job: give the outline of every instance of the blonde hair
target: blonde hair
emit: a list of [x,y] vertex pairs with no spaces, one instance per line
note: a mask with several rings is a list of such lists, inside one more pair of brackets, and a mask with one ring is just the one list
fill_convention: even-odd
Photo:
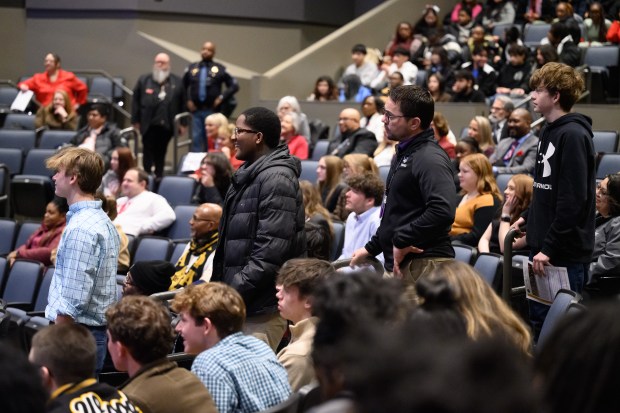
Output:
[[102,157],[97,153],[87,149],[76,147],[68,147],[56,153],[46,160],[46,167],[51,170],[56,171],[64,169],[66,176],[75,175],[77,178],[77,183],[80,190],[87,194],[94,195],[101,184],[104,171],[104,162]]
[[327,199],[331,196],[333,192],[340,182],[343,166],[343,160],[336,156],[330,155],[326,155],[321,158],[324,162],[326,166],[326,177],[325,181],[321,182],[317,182],[319,191],[321,195],[326,188],[328,190]]
[[491,148],[496,146],[492,138],[492,131],[491,126],[489,121],[486,117],[482,116],[476,116],[472,119],[478,124],[478,137],[476,140],[478,141],[480,148],[483,152],[487,149],[491,147]]
[[367,171],[378,175],[378,169],[373,159],[365,154],[348,154],[343,157],[343,162],[348,165],[351,170],[352,174],[360,174]]
[[511,342],[525,354],[530,354],[531,348],[531,334],[525,324],[517,315],[495,292],[492,288],[473,267],[465,263],[457,261],[450,261],[441,264],[428,275],[428,279],[444,279],[453,289],[457,308],[465,320],[467,335],[474,340],[489,337],[501,336]]
[[[503,197],[496,182],[492,169],[492,167],[488,159],[485,155],[477,153],[468,155],[461,159],[460,165],[467,164],[477,176],[477,190],[479,194],[492,194],[493,196],[501,201]],[[466,190],[462,190],[460,194],[465,194]]]
[[214,121],[215,123],[219,124],[218,131],[218,136],[225,136],[229,137],[231,136],[228,125],[229,125],[228,120],[224,114],[220,113],[214,113],[209,115],[205,119],[205,125],[208,120]]

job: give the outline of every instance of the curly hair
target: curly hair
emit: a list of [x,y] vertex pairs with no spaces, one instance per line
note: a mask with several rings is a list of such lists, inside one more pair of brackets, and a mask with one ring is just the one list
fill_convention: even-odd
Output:
[[570,111],[581,95],[585,87],[583,76],[573,68],[563,63],[553,62],[549,62],[535,72],[530,79],[530,87],[533,91],[538,88],[546,88],[550,95],[559,94],[559,104],[562,110],[566,112]]

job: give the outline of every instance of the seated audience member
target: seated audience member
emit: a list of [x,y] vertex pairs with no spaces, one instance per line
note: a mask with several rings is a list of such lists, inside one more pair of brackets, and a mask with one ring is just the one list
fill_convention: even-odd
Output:
[[491,32],[496,25],[511,24],[515,21],[515,7],[512,1],[508,0],[487,0],[484,9],[481,24]]
[[102,179],[102,186],[103,194],[107,197],[114,197],[115,199],[121,196],[121,181],[128,169],[136,167],[136,161],[130,148],[124,147],[114,148],[111,155],[109,168],[104,175]]
[[490,114],[488,118],[491,124],[493,141],[496,144],[508,136],[508,118],[514,109],[514,105],[509,96],[503,95],[499,95],[494,100],[490,108]]
[[338,202],[342,190],[346,188],[346,185],[341,181],[341,177],[343,169],[343,160],[337,156],[327,155],[320,158],[317,169],[317,185],[321,198],[323,204],[330,213],[334,212]]
[[198,354],[192,365],[192,371],[201,381],[210,392],[219,413],[239,412],[252,413],[271,407],[287,399],[291,392],[287,377],[286,369],[278,362],[274,353],[268,345],[257,338],[241,333],[245,319],[246,309],[243,299],[236,290],[222,283],[213,282],[188,287],[176,295],[172,303],[172,310],[180,314],[180,320],[175,329],[183,336],[185,353]]
[[[388,326],[403,322],[407,316],[408,305],[403,292],[402,283],[394,279],[385,279],[375,273],[365,270],[352,272],[344,276],[333,276],[328,278],[315,289],[312,305],[312,315],[319,318],[313,342],[312,355],[316,376],[320,386],[323,401],[328,401],[330,406],[341,406],[350,409],[352,404],[348,378],[345,374],[345,370],[350,361],[350,353],[346,352],[343,344],[361,327],[369,325],[383,332]],[[351,411],[343,409],[329,411]]]
[[299,128],[299,116],[294,112],[288,112],[281,117],[281,140],[287,144],[290,154],[302,160],[308,160],[308,155],[309,147],[307,138],[298,134],[297,131]]
[[[384,193],[384,186],[382,181],[375,173],[369,172],[364,172],[359,174],[355,174],[347,178],[346,182],[349,188],[346,194],[346,209],[351,212],[346,220],[344,244],[342,253],[338,259],[342,259],[351,258],[354,251],[366,245],[375,233],[380,224],[380,208]],[[383,263],[384,261],[383,254],[376,256]]]
[[531,67],[527,60],[527,48],[524,46],[516,45],[511,47],[508,52],[509,58],[508,64],[504,65],[499,71],[495,92],[498,94],[504,94],[514,96],[522,96],[529,92],[529,80],[531,71]]
[[483,154],[471,154],[462,159],[459,166],[459,178],[462,197],[456,210],[455,219],[450,232],[451,239],[472,246],[477,246],[480,239],[500,207],[502,197],[495,181],[489,161]]
[[335,273],[333,266],[328,262],[312,258],[303,258],[288,260],[279,271],[276,283],[279,313],[285,319],[291,321],[290,329],[291,339],[288,345],[277,353],[278,360],[287,370],[289,382],[293,391],[297,391],[302,387],[315,381],[314,369],[310,355],[315,331],[319,318],[312,316],[312,307],[313,295],[316,288],[325,279]]
[[74,108],[86,103],[88,90],[86,85],[76,77],[74,73],[61,69],[61,59],[57,54],[49,53],[45,55],[44,64],[45,72],[36,74],[32,77],[17,84],[21,91],[32,90],[37,100],[41,105],[45,106],[52,103],[55,91],[61,89],[66,91]]
[[521,319],[495,292],[489,283],[470,265],[459,261],[452,261],[439,264],[427,277],[417,281],[427,286],[446,283],[453,292],[457,307],[465,320],[467,335],[473,340],[479,340],[485,338],[496,338],[504,340],[525,355],[529,355],[531,351],[531,337],[528,327]]
[[559,57],[557,52],[554,46],[548,43],[542,44],[536,48],[535,56],[535,60],[532,66],[531,72],[532,74],[543,66],[547,63],[552,62],[559,62]]
[[495,42],[495,38],[490,34],[486,34],[485,27],[478,23],[472,29],[466,47],[464,47],[463,58],[464,61],[471,61],[475,47],[480,46],[489,53],[486,55],[487,60],[492,62],[496,54],[499,53],[499,47]]
[[[490,252],[503,254],[505,238],[511,226],[529,206],[532,198],[533,186],[533,178],[527,175],[521,174],[516,174],[508,182],[504,192],[505,198],[501,213],[501,217],[493,219],[482,236],[478,244],[478,251],[483,253]],[[512,247],[513,251],[528,249],[525,237],[521,236],[513,241]]]
[[550,44],[555,47],[559,57],[559,61],[573,67],[579,66],[581,59],[581,51],[575,42],[568,26],[560,21],[552,24],[547,35]]
[[458,141],[455,147],[455,158],[452,162],[452,166],[454,175],[455,185],[458,193],[461,189],[458,175],[460,171],[459,170],[460,161],[468,155],[481,152],[478,142],[474,139],[468,136],[466,136]]
[[522,173],[529,174],[533,174],[536,160],[538,145],[538,137],[533,134],[530,127],[532,120],[530,112],[522,108],[518,108],[511,113],[508,120],[508,138],[500,140],[489,160],[493,166],[493,170],[494,174],[517,174]]
[[95,103],[88,109],[87,120],[87,125],[77,131],[76,135],[71,139],[70,144],[74,146],[85,148],[97,152],[103,157],[106,169],[109,168],[111,155],[115,148],[127,146],[126,142],[121,138],[120,131],[115,124],[108,122],[109,110],[105,104]]
[[361,111],[363,115],[360,121],[360,126],[370,131],[375,135],[377,142],[381,143],[384,139],[385,131],[384,125],[382,121],[383,115],[382,115],[384,108],[384,102],[375,95],[367,96],[362,103]]
[[573,312],[560,319],[538,354],[535,361],[536,383],[540,384],[544,402],[544,411],[551,413],[585,413],[614,412],[620,410],[620,395],[617,391],[619,378],[620,358],[617,349],[620,344],[620,328],[618,314],[620,306],[616,300],[590,306],[585,311]]
[[400,72],[396,71],[389,75],[388,76],[388,85],[380,91],[381,96],[381,100],[382,100],[384,104],[388,97],[391,90],[399,86],[404,85],[404,77]]
[[479,148],[484,155],[488,157],[492,155],[495,151],[495,143],[493,142],[490,122],[485,116],[475,116],[470,122],[468,128],[468,137],[475,139],[479,143]]
[[307,253],[308,258],[316,258],[322,260],[329,261],[331,252],[331,237],[329,231],[323,226],[306,220],[305,226]]
[[351,58],[353,63],[347,66],[342,76],[343,78],[347,76],[354,75],[358,77],[363,86],[369,87],[372,80],[377,76],[378,72],[377,65],[369,61],[366,61],[367,49],[363,44],[356,44],[351,51]]
[[37,332],[33,337],[29,357],[30,362],[38,367],[44,386],[51,396],[46,407],[46,413],[53,413],[99,411],[108,411],[99,409],[105,406],[113,406],[117,411],[138,412],[137,408],[127,397],[124,393],[106,383],[98,383],[95,377],[95,369],[97,356],[95,339],[91,333],[85,326],[76,323],[51,325]]
[[466,46],[472,29],[474,26],[475,22],[472,15],[472,9],[468,7],[462,7],[458,12],[458,21],[446,27],[446,31],[456,37],[458,43],[463,46]]
[[338,124],[340,135],[333,139],[328,146],[328,153],[341,158],[348,154],[355,153],[360,153],[372,156],[378,144],[377,140],[374,134],[368,130],[360,127],[360,114],[355,108],[346,108],[339,114]]
[[283,96],[279,101],[277,107],[277,113],[279,118],[282,119],[283,115],[290,112],[294,112],[298,115],[299,119],[299,127],[297,133],[302,136],[309,140],[310,136],[311,136],[310,131],[309,122],[306,114],[302,112],[298,100],[293,96]]
[[477,45],[473,48],[472,55],[472,61],[463,63],[460,69],[471,71],[474,79],[474,88],[483,93],[487,97],[493,96],[496,93],[495,90],[498,74],[492,66],[488,64],[488,50],[481,45]]
[[17,351],[15,347],[7,343],[0,343],[0,370],[11,374],[1,374],[0,379],[0,403],[3,413],[41,413],[46,411],[45,407],[48,396],[42,382],[38,367],[29,362],[25,354],[21,351]]
[[142,261],[134,263],[127,273],[123,287],[123,296],[136,295],[141,295],[148,296],[161,292],[168,291],[170,285],[171,279],[175,272],[175,268],[169,261],[155,260],[150,261]]
[[590,283],[596,285],[597,279],[602,276],[611,275],[618,275],[620,272],[620,174],[613,174],[608,176],[597,185],[596,200],[596,208],[598,213],[594,244],[594,251],[588,273]]
[[186,286],[201,279],[207,283],[211,277],[213,265],[214,252],[219,239],[218,227],[222,216],[222,207],[216,204],[205,203],[197,207],[192,217],[189,222],[191,238],[178,261],[171,280],[169,284],[169,289],[172,290]]
[[408,49],[401,48],[397,48],[394,52],[393,56],[389,65],[385,63],[380,66],[380,71],[370,84],[371,89],[378,90],[385,86],[389,75],[393,73],[398,72],[402,75],[405,85],[415,84],[418,71],[418,67],[409,61],[411,56]]
[[395,154],[395,149],[397,142],[389,139],[387,137],[380,143],[375,151],[374,155],[373,160],[375,164],[378,168],[382,166],[390,166],[393,158]]
[[435,133],[435,138],[437,142],[446,152],[450,159],[454,159],[456,157],[455,150],[455,145],[449,140],[450,129],[446,119],[441,112],[435,112],[431,125]]
[[311,182],[304,180],[300,180],[300,187],[302,191],[306,221],[307,222],[311,222],[322,226],[327,230],[329,234],[333,235],[333,226],[329,211],[322,205],[320,195],[318,190]]
[[230,136],[228,129],[228,120],[224,114],[220,113],[212,113],[205,118],[205,123],[204,123],[206,138],[207,136],[207,150],[210,152],[216,149],[215,143],[220,136]]
[[462,0],[457,2],[450,12],[446,15],[444,20],[444,24],[458,23],[459,19],[459,13],[462,9],[467,7],[471,9],[471,17],[476,20],[480,14],[483,10],[483,5],[476,0]]
[[197,377],[186,369],[178,367],[176,363],[166,360],[166,355],[170,352],[174,338],[170,314],[164,306],[146,297],[134,296],[125,298],[106,310],[108,338],[108,349],[116,370],[127,372],[130,378],[118,388],[144,413],[173,413],[177,412],[198,413],[216,413],[217,409],[210,394]]
[[218,152],[209,152],[201,161],[200,167],[196,173],[189,176],[197,180],[196,190],[192,198],[192,203],[196,204],[211,203],[222,205],[231,182],[231,179],[234,172],[232,167],[225,154]]
[[450,94],[446,92],[446,85],[445,81],[443,77],[440,73],[433,73],[429,75],[427,83],[428,83],[427,87],[433,98],[434,102],[438,103],[446,102],[450,102],[452,98]]
[[148,175],[142,169],[136,168],[131,168],[125,174],[121,187],[122,192],[124,196],[118,199],[117,204],[118,215],[114,223],[120,225],[125,233],[136,237],[145,234],[152,234],[168,227],[176,218],[174,211],[164,197],[146,189],[148,182]]
[[383,54],[388,56],[393,57],[397,49],[401,48],[406,50],[410,50],[414,39],[414,33],[412,25],[408,22],[404,21],[400,21],[396,27],[395,34],[387,45],[385,49]]
[[421,16],[414,25],[414,38],[412,46],[417,51],[421,46],[415,43],[422,43],[434,34],[438,29],[442,27],[442,23],[439,19],[440,7],[428,3],[422,11]]
[[[127,236],[120,225],[113,222],[114,225],[119,235],[120,240],[119,251],[117,266],[117,274],[125,274],[129,267],[130,262],[129,241]],[[112,197],[105,197],[101,192],[97,192],[96,199],[102,200],[102,209],[108,216],[111,221],[114,221],[117,216],[117,207],[116,200]]]
[[[356,401],[355,411],[359,413],[373,413],[379,411],[398,413],[423,412],[460,413],[466,412],[489,413],[526,413],[539,411],[540,404],[538,392],[534,390],[530,358],[515,353],[514,348],[501,340],[495,339],[470,340],[457,336],[447,336],[408,328],[389,331],[375,330],[360,338],[355,337],[356,341],[348,340],[342,352],[352,361],[347,363],[344,375],[350,379],[350,389]],[[411,348],[411,343],[415,343],[415,352]],[[484,365],[484,374],[480,374]]]
[[68,205],[65,198],[55,197],[51,202],[47,204],[46,209],[41,226],[31,235],[25,243],[7,255],[7,259],[11,266],[15,259],[19,258],[35,260],[40,262],[47,266],[52,265],[51,258],[52,251],[57,248],[66,224],[66,215],[68,211]]
[[[378,169],[372,158],[363,154],[349,154],[344,156],[343,161],[343,168],[342,177],[345,181],[350,177],[367,172],[373,173],[378,176]],[[345,222],[350,212],[346,207],[346,190],[340,193],[336,207],[332,213],[332,218]]]
[[454,73],[455,81],[452,87],[453,94],[451,102],[459,102],[463,103],[474,102],[485,103],[485,94],[474,88],[474,78],[471,72],[467,70],[459,70]]
[[[452,68],[452,65],[449,59],[447,50],[443,47],[438,45],[431,48],[431,54],[430,59],[425,66],[430,77],[431,74],[438,73],[442,75],[445,81],[446,90],[451,90],[455,82],[455,74]],[[457,42],[453,42],[459,49],[460,54],[460,47]],[[447,34],[446,37],[453,37]]]
[[77,130],[78,116],[76,111],[75,111],[67,93],[64,90],[60,89],[54,92],[52,102],[45,106],[40,107],[36,114],[35,122],[35,126],[37,129],[43,127],[53,130]]
[[606,35],[611,26],[611,21],[605,18],[603,6],[598,2],[592,2],[589,7],[588,16],[583,23],[585,29],[584,36],[584,42],[579,44],[580,47],[595,46],[601,45],[607,42]]
[[328,101],[338,101],[338,89],[334,81],[331,77],[327,76],[320,76],[315,83],[314,89],[311,95],[306,99],[309,101],[317,101],[321,102]]

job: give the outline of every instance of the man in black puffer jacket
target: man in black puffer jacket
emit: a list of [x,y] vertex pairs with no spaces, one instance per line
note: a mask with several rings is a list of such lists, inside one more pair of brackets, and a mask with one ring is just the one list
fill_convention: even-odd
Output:
[[265,108],[255,107],[247,110],[237,118],[233,139],[237,158],[246,161],[234,175],[224,202],[224,209],[219,230],[220,237],[214,260],[212,281],[220,281],[233,287],[242,295],[247,308],[247,316],[244,331],[266,341],[275,351],[286,328],[286,321],[279,316],[276,297],[275,280],[278,272],[283,263],[290,259],[305,256],[306,246],[304,227],[305,217],[302,195],[298,180],[301,169],[300,161],[290,155],[287,144],[279,144],[281,127],[277,114]]

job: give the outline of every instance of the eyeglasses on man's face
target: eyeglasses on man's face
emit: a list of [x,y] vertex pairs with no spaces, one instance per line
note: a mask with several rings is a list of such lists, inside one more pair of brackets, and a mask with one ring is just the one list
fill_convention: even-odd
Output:
[[241,134],[246,133],[258,134],[260,132],[258,131],[257,131],[249,129],[237,128],[237,126],[234,130],[235,137],[237,137]]
[[406,118],[406,116],[404,115],[396,115],[384,109],[381,113],[381,115],[385,117],[387,119],[388,123],[392,121],[393,119],[402,118]]

